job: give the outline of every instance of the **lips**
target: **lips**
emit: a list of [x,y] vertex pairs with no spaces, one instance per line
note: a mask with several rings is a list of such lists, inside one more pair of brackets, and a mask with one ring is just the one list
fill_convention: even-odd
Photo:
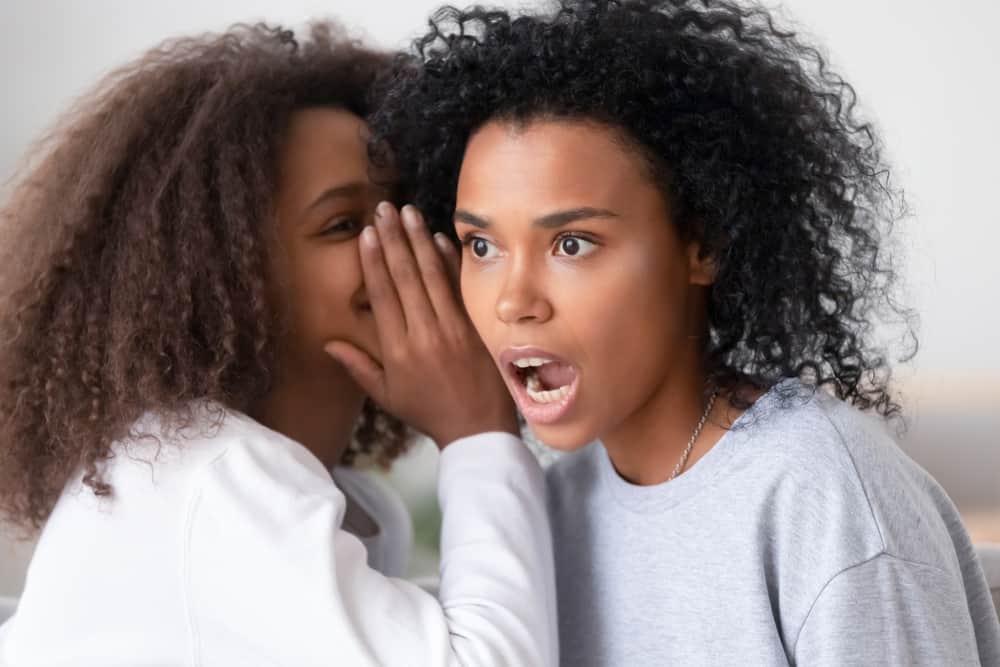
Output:
[[579,371],[573,364],[543,349],[531,347],[511,347],[501,353],[498,364],[521,412],[529,423],[540,424],[549,424],[559,421],[569,412],[579,388]]

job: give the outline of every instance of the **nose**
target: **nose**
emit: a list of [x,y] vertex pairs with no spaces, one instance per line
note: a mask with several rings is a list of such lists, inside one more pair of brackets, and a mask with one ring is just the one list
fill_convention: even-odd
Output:
[[543,323],[547,321],[552,317],[553,311],[551,303],[539,288],[537,280],[533,280],[531,273],[525,265],[513,269],[508,276],[496,304],[496,314],[499,320],[507,324]]

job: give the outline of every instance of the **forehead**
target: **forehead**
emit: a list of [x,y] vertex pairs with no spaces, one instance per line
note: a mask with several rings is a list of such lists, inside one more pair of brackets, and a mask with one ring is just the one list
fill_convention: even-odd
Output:
[[529,202],[547,201],[548,207],[606,204],[628,198],[653,187],[643,158],[616,129],[596,122],[581,120],[536,120],[524,124],[507,121],[491,121],[475,132],[468,142],[460,173],[457,195],[457,205],[488,206],[503,192],[508,207],[516,202],[509,197],[516,192],[518,201]]
[[292,113],[282,142],[279,160],[279,180],[283,186],[304,181],[341,176],[347,177],[360,175],[364,178],[368,165],[366,143],[368,136],[367,126],[361,118],[347,111],[331,108],[307,108]]

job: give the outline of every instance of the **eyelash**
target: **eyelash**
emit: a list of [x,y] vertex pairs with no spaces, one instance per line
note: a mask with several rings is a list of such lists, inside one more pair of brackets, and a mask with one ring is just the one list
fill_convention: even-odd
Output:
[[482,237],[472,232],[463,235],[460,239],[461,246],[466,247],[470,245],[475,240]]
[[[557,248],[564,240],[572,238],[589,243],[598,247],[600,243],[590,235],[579,232],[563,232],[556,237],[552,243],[552,248]],[[469,232],[461,238],[461,245],[465,248],[471,248],[472,243],[480,239],[495,246],[495,244],[474,232]],[[587,255],[579,257],[580,260]],[[477,257],[475,259],[483,259]]]
[[[364,224],[357,216],[342,216],[335,219],[320,232],[320,235],[331,235],[340,233],[355,232],[360,232]],[[342,225],[351,225],[349,229],[344,229]]]
[[559,247],[564,240],[572,238],[589,243],[595,246],[601,245],[591,236],[580,232],[565,232],[556,237],[553,243],[553,247]]

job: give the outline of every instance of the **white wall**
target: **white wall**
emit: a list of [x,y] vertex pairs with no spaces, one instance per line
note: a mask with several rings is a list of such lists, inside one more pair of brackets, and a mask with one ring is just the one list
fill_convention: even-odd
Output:
[[[911,0],[786,0],[785,9],[826,45],[836,67],[857,88],[864,110],[878,122],[916,217],[907,223],[911,240],[908,277],[923,318],[922,347],[915,368],[927,379],[959,375],[1000,376],[1000,311],[990,301],[990,292],[1000,289],[1000,264],[995,257],[1000,238],[1000,208],[997,204],[1000,143],[1000,42],[993,33],[1000,16],[1000,4],[986,0],[958,0],[946,3]],[[993,405],[1000,408],[1000,396],[993,396]]]
[[[962,431],[965,420],[948,420],[950,448],[944,451],[933,442],[913,446],[931,453],[925,460],[938,465],[957,491],[965,479],[1000,488],[999,444],[993,434],[1000,433],[1000,313],[994,293],[1000,286],[1000,207],[997,203],[1000,150],[1000,47],[993,33],[1000,20],[1000,7],[989,0],[955,0],[949,3],[893,0],[784,0],[783,10],[820,39],[838,70],[857,88],[864,108],[878,121],[916,215],[903,228],[910,257],[907,270],[912,302],[922,313],[921,352],[909,375],[919,412],[929,421],[955,407],[978,414],[975,430]],[[7,178],[29,141],[53,120],[61,109],[105,72],[165,38],[183,33],[220,29],[233,22],[266,19],[297,24],[312,16],[337,15],[379,44],[398,48],[423,29],[425,17],[440,3],[430,0],[184,0],[166,3],[125,0],[0,0],[0,87],[4,92],[0,142],[0,180]],[[22,562],[0,547],[0,595],[16,587]],[[1000,534],[1000,523],[988,514],[983,535]]]
[[[1000,264],[994,257],[1000,238],[1000,206],[996,205],[1000,127],[993,118],[1000,115],[1000,42],[990,32],[1000,19],[1000,6],[988,0],[957,0],[948,4],[903,0],[784,0],[784,12],[821,40],[836,66],[858,88],[864,108],[877,119],[917,216],[905,225],[910,257],[908,274],[913,300],[923,313],[922,348],[915,369],[928,379],[959,374],[1000,378],[1000,310],[985,302],[987,289],[1000,287]],[[1,0],[0,5],[0,84],[4,93],[3,123],[0,127],[0,180],[10,174],[18,155],[73,97],[89,87],[100,74],[165,38],[183,33],[220,29],[233,22],[263,19],[299,24],[311,16],[334,15],[383,46],[400,47],[421,31],[427,15],[439,4],[436,0],[186,0],[168,3],[121,0]],[[507,0],[508,7],[526,4]]]

